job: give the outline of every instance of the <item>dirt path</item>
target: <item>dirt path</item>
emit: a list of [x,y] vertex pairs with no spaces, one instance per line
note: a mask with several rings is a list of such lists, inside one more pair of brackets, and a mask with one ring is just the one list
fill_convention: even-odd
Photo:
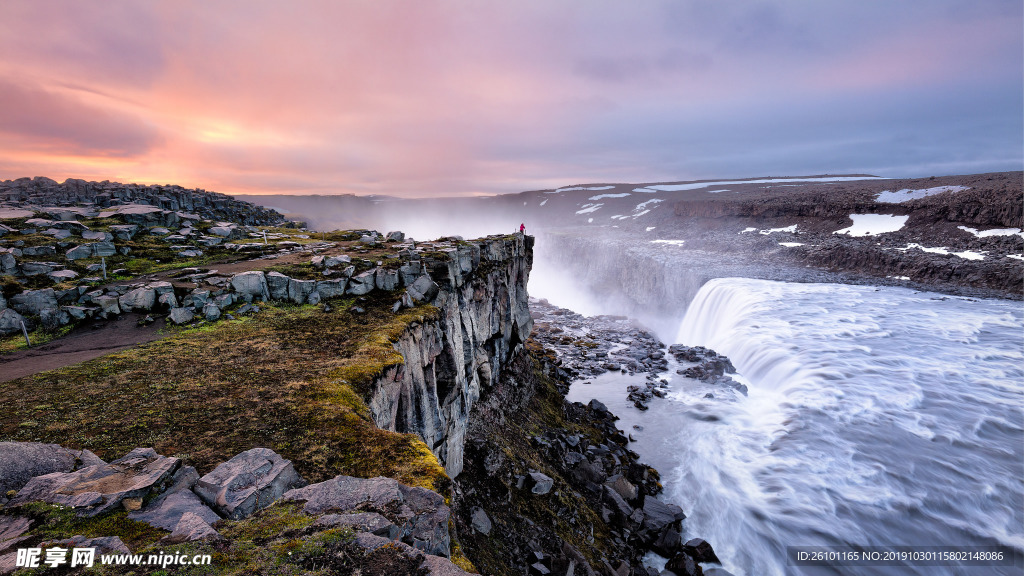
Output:
[[137,322],[141,316],[137,314],[123,314],[112,320],[87,323],[77,328],[68,335],[40,346],[0,356],[0,382],[8,381],[42,372],[75,364],[89,360],[143,343],[158,340],[168,334],[159,332],[164,322],[159,321],[147,326],[138,326]]

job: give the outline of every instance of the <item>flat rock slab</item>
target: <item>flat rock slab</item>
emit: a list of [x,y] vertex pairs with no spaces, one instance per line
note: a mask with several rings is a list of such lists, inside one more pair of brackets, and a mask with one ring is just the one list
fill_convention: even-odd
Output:
[[369,479],[339,476],[330,480],[287,492],[283,495],[284,500],[306,501],[303,511],[308,514],[319,514],[355,511],[372,511],[383,515],[400,529],[397,538],[431,554],[450,555],[450,538],[448,530],[450,511],[439,494],[423,488],[405,486],[393,479],[380,477]]
[[371,512],[359,512],[348,514],[326,514],[317,519],[314,525],[318,527],[349,527],[357,531],[370,533],[396,540],[400,535],[400,529],[392,522],[380,514]]
[[108,464],[89,466],[70,473],[57,472],[32,478],[6,506],[11,507],[35,501],[41,501],[75,508],[80,516],[92,516],[114,509],[126,499],[143,498],[151,493],[161,491],[181,462],[178,458],[160,456],[151,448],[137,448],[125,456]]
[[129,514],[128,518],[134,520],[147,523],[155,527],[171,531],[175,530],[184,515],[189,514],[194,514],[209,525],[221,519],[216,513],[202,502],[202,500],[191,490],[200,478],[194,466],[183,466],[173,475],[171,487],[157,498],[148,504],[142,509]]
[[0,554],[15,549],[18,543],[27,539],[24,534],[29,531],[31,523],[29,519],[24,517],[0,515]]
[[297,473],[291,463],[268,448],[254,448],[236,456],[216,467],[213,471],[199,479],[193,490],[207,504],[224,517],[235,520],[242,519],[270,505],[291,489],[304,485],[305,481]]
[[0,505],[7,501],[6,494],[11,490],[17,491],[26,485],[32,478],[56,472],[71,472],[82,467],[105,464],[104,462],[88,450],[70,450],[54,444],[23,442],[0,442]]

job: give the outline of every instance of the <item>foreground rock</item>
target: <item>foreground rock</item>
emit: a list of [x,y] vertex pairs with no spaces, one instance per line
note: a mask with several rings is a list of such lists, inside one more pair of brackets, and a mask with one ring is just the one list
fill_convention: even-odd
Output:
[[32,478],[53,473],[67,473],[86,467],[105,464],[104,462],[88,450],[70,450],[55,444],[12,442],[0,442],[0,505],[5,504],[9,498],[8,493],[12,491],[16,492],[26,485]]
[[92,516],[112,510],[126,501],[138,503],[149,494],[161,491],[164,483],[168,482],[180,463],[178,458],[158,456],[152,448],[139,448],[108,464],[100,464],[89,466],[73,472],[55,472],[32,478],[7,505],[16,506],[30,502],[39,501],[66,506],[74,509],[80,516]]
[[[374,512],[391,522],[390,526],[370,522],[374,533],[385,532],[393,539],[397,539],[429,554],[448,556],[450,552],[450,538],[448,528],[450,512],[442,497],[436,493],[422,488],[405,486],[392,479],[382,478],[363,479],[344,476],[339,476],[331,480],[286,492],[283,500],[306,501],[302,511],[314,515],[352,511]],[[340,519],[334,519],[339,525],[345,523]],[[368,520],[361,517],[360,522]]]
[[198,480],[195,485],[195,493],[207,504],[224,517],[235,520],[242,519],[270,505],[289,490],[306,483],[297,473],[289,460],[285,460],[271,450],[264,448],[253,448],[234,457]]

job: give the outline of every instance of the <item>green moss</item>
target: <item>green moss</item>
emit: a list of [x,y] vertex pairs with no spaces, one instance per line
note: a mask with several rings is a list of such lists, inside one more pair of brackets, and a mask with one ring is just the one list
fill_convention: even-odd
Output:
[[[138,446],[154,446],[161,454],[186,454],[188,463],[204,471],[244,450],[259,446],[269,447],[294,462],[299,472],[312,483],[341,474],[394,477],[405,483],[447,492],[451,483],[432,453],[416,436],[382,431],[373,424],[364,400],[371,376],[398,362],[392,343],[410,323],[435,316],[436,309],[422,307],[393,314],[387,295],[372,296],[363,304],[366,314],[354,314],[340,307],[330,314],[314,306],[266,306],[257,316],[183,330],[163,339],[87,362],[0,384],[0,440],[41,441],[91,449],[102,457],[117,457]],[[44,404],[55,408],[41,413],[32,408]],[[26,421],[36,422],[33,428],[20,427]]]
[[72,509],[39,502],[22,505],[18,510],[20,514],[28,517],[33,521],[34,527],[28,534],[30,543],[35,543],[65,539],[75,535],[82,535],[88,538],[108,536],[117,536],[132,550],[153,544],[169,532],[127,518],[128,511],[123,510],[91,518],[78,517]]
[[[29,332],[29,340],[33,347],[39,346],[66,335],[72,331],[75,327],[72,323],[51,332],[47,331],[40,327]],[[15,351],[27,349],[24,336],[21,332],[0,338],[0,355],[8,354]]]

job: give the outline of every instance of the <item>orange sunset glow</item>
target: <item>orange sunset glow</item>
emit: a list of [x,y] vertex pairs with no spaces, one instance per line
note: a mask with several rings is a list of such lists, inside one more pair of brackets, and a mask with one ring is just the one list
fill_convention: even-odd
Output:
[[611,2],[141,2],[80,3],[47,0],[4,2],[0,10],[0,179],[36,176],[176,184],[224,192],[256,194],[341,193],[422,196],[491,194],[557,186],[580,181],[629,181],[791,173],[866,172],[895,176],[1021,168],[1022,19],[1020,2],[939,2],[893,7],[886,3],[836,3],[656,2],[633,5]]

